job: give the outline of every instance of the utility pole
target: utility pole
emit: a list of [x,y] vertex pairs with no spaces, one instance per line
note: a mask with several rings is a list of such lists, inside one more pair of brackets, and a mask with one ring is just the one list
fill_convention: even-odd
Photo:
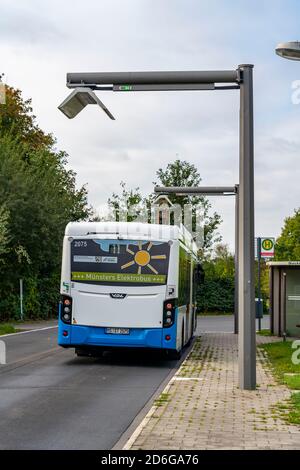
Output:
[[240,143],[239,176],[239,263],[238,267],[239,275],[239,296],[238,300],[239,310],[239,333],[238,337],[239,359],[239,383],[241,389],[245,389],[252,390],[256,388],[256,345],[255,310],[254,242],[254,169],[253,126],[253,66],[247,64],[239,66],[239,71],[241,75],[240,86]]
[[23,279],[21,279],[19,280],[20,296],[20,318],[22,322],[23,320],[23,316],[24,318],[23,311]]
[[239,289],[239,184],[235,185],[236,190],[235,199],[235,255],[234,259],[235,265],[235,276],[234,280],[235,285],[234,292],[234,334],[238,334],[239,331],[238,326],[238,319],[239,315],[238,313],[239,309],[238,305],[239,293],[238,295]]

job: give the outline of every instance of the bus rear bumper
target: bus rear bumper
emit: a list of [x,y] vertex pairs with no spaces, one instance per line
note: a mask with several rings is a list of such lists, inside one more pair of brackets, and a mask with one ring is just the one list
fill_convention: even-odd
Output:
[[161,328],[131,328],[129,335],[117,334],[108,334],[105,332],[105,328],[101,327],[70,325],[65,324],[61,321],[59,321],[58,338],[58,345],[65,347],[89,346],[94,347],[129,347],[152,348],[160,348],[164,347],[163,335],[164,330]]

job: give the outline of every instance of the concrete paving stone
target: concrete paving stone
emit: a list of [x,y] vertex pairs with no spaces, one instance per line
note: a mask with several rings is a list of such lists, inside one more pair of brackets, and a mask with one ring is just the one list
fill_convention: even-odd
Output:
[[[286,423],[279,417],[273,417],[272,406],[289,398],[291,391],[284,386],[276,383],[268,367],[268,363],[262,351],[258,349],[257,377],[258,387],[256,391],[241,391],[238,387],[237,336],[229,333],[206,333],[196,340],[192,351],[168,386],[169,401],[162,407],[154,407],[150,412],[151,416],[146,425],[131,445],[131,449],[219,449],[300,449],[300,427]],[[259,343],[271,342],[274,338],[257,336]],[[204,380],[176,380],[176,377],[197,377]]]

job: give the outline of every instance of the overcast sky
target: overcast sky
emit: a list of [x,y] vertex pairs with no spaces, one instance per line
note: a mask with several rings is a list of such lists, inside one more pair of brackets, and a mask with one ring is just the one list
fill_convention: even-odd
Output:
[[[255,111],[255,170],[256,236],[278,236],[285,217],[293,213],[294,208],[299,207],[300,185],[300,105],[292,104],[292,82],[300,79],[300,63],[281,59],[273,53],[277,42],[299,39],[300,0],[156,0],[91,0],[87,2],[72,0],[22,0],[0,0],[0,42],[1,72],[5,73],[5,82],[22,90],[24,98],[32,97],[34,111],[43,130],[53,133],[57,139],[57,147],[69,153],[69,164],[77,173],[78,184],[88,183],[89,201],[95,208],[101,209],[112,191],[118,191],[120,181],[124,180],[131,187],[139,186],[144,194],[151,192],[156,170],[177,158],[183,159],[195,164],[201,173],[203,185],[232,185],[238,182],[238,95],[236,91],[221,92],[117,93],[103,92],[99,95],[118,120],[112,121],[97,107],[89,106],[73,120],[68,120],[57,108],[69,92],[65,85],[67,72],[234,69],[241,63],[254,63]],[[234,198],[212,198],[213,208],[221,214],[223,223],[220,231],[225,242],[234,248]]]

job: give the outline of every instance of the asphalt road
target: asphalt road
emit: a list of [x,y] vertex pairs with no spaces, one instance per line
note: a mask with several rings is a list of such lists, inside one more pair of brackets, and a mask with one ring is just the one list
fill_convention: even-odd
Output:
[[[234,320],[233,315],[215,315],[205,316],[199,315],[197,321],[197,333],[201,335],[201,332],[234,332]],[[269,315],[265,315],[261,322],[261,329],[270,329],[270,320]],[[258,320],[256,320],[256,326],[258,330]]]
[[[119,352],[107,353],[101,359],[77,358],[72,350],[64,350],[56,345],[57,327],[1,337],[5,342],[7,349],[7,365],[0,365],[0,449],[111,449],[168,375],[179,364],[165,359],[153,352]],[[197,334],[206,331],[233,331],[233,316],[224,316],[198,317]],[[263,328],[268,328],[268,317],[263,322]]]
[[132,421],[175,366],[177,362],[165,360],[153,353],[108,353],[102,359],[77,358],[72,350],[66,350],[56,347],[57,328],[4,337],[8,353],[8,364],[0,367],[0,449],[111,449]]

